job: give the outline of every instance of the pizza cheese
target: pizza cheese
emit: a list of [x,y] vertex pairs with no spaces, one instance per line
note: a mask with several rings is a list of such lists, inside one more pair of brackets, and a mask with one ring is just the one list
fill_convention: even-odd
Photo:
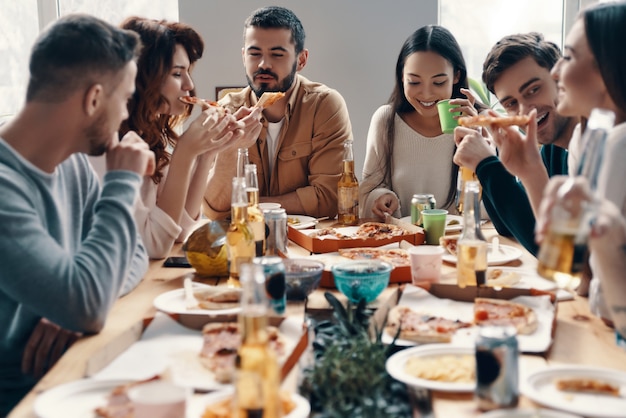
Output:
[[193,96],[180,96],[179,99],[182,103],[193,105],[200,105],[203,111],[209,108],[213,108],[217,110],[220,116],[222,116],[226,113],[226,109],[217,102],[204,99]]
[[538,321],[536,313],[529,307],[525,305],[507,300],[494,299],[488,298],[476,298],[474,304],[474,322],[478,325],[514,326],[519,334],[530,334],[534,332],[538,325]]
[[525,126],[529,123],[530,117],[526,115],[506,116],[498,116],[479,115],[475,116],[469,116],[461,117],[457,120],[460,126],[469,127],[475,127],[484,126],[488,127],[492,126],[497,127],[503,127],[516,125],[519,126]]
[[463,328],[469,327],[473,324],[457,320],[452,320],[415,311],[407,306],[398,305],[391,309],[388,315],[386,328],[386,332],[392,336],[398,335],[399,338],[421,343],[446,343],[450,342],[452,337],[457,330]]
[[285,93],[281,92],[264,92],[259,99],[255,106],[260,107],[264,109],[272,105],[285,96]]
[[402,249],[388,249],[368,247],[364,247],[360,248],[353,248],[339,249],[339,254],[344,257],[354,260],[367,260],[374,259],[384,261],[389,263],[396,267],[403,267],[410,266],[410,262],[408,252]]

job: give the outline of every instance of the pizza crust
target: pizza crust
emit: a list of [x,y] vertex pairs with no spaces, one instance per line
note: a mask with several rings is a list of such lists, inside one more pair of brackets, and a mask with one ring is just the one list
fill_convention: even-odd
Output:
[[195,290],[194,291],[194,295],[198,302],[198,306],[203,309],[212,310],[225,309],[229,309],[238,307],[240,303],[241,292],[241,288],[231,288],[224,286],[214,286]]
[[200,105],[202,108],[202,112],[210,108],[213,108],[218,111],[220,117],[225,115],[226,109],[217,102],[204,99],[194,96],[181,96],[177,99],[186,104],[195,105]]
[[620,395],[620,386],[614,384],[596,379],[590,378],[563,378],[555,380],[555,384],[558,390],[570,392],[591,393],[602,394],[619,397]]
[[496,116],[478,115],[476,116],[470,116],[460,117],[458,120],[458,125],[466,127],[475,127],[484,126],[488,127],[492,126],[499,127],[514,126],[512,125],[525,126],[530,122],[530,117],[526,115],[506,116]]
[[388,315],[386,327],[386,332],[394,338],[398,334],[398,338],[408,340],[419,343],[446,343],[450,342],[453,335],[458,329],[468,327],[472,325],[458,320],[452,320],[414,311],[410,307],[398,305],[392,308]]
[[255,106],[260,107],[264,109],[269,107],[285,96],[285,92],[264,92],[259,99]]

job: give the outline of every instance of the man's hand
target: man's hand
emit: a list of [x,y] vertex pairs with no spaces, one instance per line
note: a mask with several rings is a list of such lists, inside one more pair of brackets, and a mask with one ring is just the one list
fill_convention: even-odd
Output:
[[249,108],[241,107],[236,111],[234,115],[240,125],[242,125],[243,135],[237,140],[232,142],[233,146],[237,148],[248,148],[255,144],[262,129],[261,117],[262,115],[262,110],[257,107]]
[[133,131],[130,131],[124,135],[121,141],[112,141],[112,146],[106,151],[107,171],[120,170],[124,170],[136,172],[142,176],[149,176],[153,174],[156,166],[154,153],[150,150],[147,143]]
[[491,147],[487,140],[483,137],[479,131],[471,128],[461,127],[457,127],[454,131],[454,138],[457,145],[457,149],[453,158],[454,163],[460,166],[468,168],[475,172],[477,166],[481,161],[490,156],[496,155],[495,149]]
[[26,374],[31,374],[38,379],[42,377],[57,361],[61,356],[82,334],[66,330],[51,322],[44,318],[42,318],[35,328],[27,343],[23,354],[22,365],[22,371]]

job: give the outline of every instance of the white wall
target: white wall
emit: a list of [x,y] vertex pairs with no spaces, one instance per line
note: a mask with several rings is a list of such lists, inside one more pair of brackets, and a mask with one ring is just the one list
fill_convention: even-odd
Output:
[[338,90],[346,100],[350,114],[355,142],[355,163],[359,179],[365,156],[365,142],[371,116],[378,106],[386,102],[393,88],[395,65],[401,45],[413,31],[426,24],[438,23],[438,0],[307,0],[276,1],[268,3],[251,0],[179,0],[179,19],[200,31],[205,41],[205,54],[194,72],[198,95],[213,99],[216,86],[246,85],[241,53],[243,34],[243,22],[252,11],[265,5],[277,5],[291,8],[302,22],[306,33],[305,47],[309,50],[309,62],[302,72],[309,79],[323,83]]

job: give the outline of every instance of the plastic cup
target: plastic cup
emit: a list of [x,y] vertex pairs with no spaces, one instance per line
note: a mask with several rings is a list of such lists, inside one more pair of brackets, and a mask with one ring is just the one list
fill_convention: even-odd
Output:
[[430,209],[421,211],[426,238],[426,243],[429,245],[439,245],[439,239],[444,235],[446,223],[446,219],[448,211],[441,209]]
[[441,246],[421,245],[419,246],[413,247],[408,250],[411,268],[412,283],[416,285],[427,282],[436,283],[440,280],[442,261],[442,256],[445,250]]
[[137,385],[128,391],[128,395],[133,405],[135,418],[177,418],[184,417],[186,413],[186,404],[189,391],[168,381],[160,380]]
[[449,99],[445,100],[442,100],[437,103],[438,112],[441,126],[443,133],[453,133],[454,128],[458,126],[458,121],[453,117],[460,115],[460,111],[458,112],[449,112],[450,109],[459,107],[459,105],[452,105],[449,103]]
[[262,202],[258,204],[259,208],[263,211],[268,210],[280,209],[282,204],[278,203],[266,202]]

